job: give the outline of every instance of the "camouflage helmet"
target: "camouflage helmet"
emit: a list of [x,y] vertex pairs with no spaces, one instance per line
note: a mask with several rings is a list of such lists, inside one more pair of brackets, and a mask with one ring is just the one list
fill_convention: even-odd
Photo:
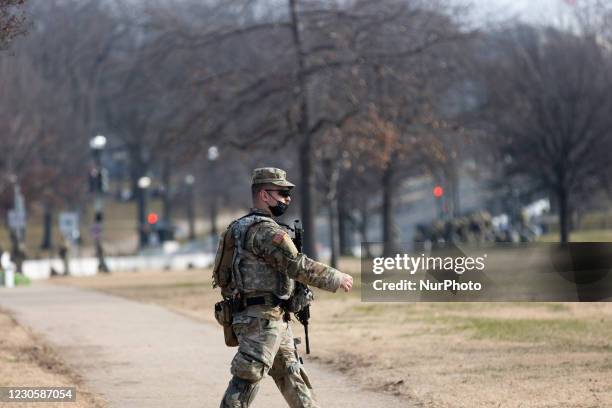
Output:
[[252,177],[252,185],[261,184],[267,184],[267,183],[282,187],[292,188],[296,186],[286,179],[286,172],[281,169],[269,167],[263,168],[257,168],[253,170]]

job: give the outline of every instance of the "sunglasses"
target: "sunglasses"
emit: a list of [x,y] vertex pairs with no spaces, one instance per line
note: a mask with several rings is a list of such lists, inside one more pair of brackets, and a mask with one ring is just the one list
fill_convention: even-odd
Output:
[[291,197],[291,190],[287,189],[272,189],[268,190],[265,191],[269,192],[274,191],[278,192],[279,195],[286,198]]

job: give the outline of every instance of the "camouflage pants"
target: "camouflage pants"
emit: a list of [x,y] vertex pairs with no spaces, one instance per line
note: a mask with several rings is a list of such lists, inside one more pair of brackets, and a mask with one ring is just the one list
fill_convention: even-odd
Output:
[[234,320],[234,329],[239,341],[239,347],[231,365],[231,371],[233,377],[229,384],[221,403],[221,408],[245,408],[249,406],[256,394],[261,380],[267,373],[272,377],[290,407],[318,408],[320,406],[315,401],[307,375],[296,357],[292,331],[289,323],[282,320],[274,320],[257,317],[245,316]]

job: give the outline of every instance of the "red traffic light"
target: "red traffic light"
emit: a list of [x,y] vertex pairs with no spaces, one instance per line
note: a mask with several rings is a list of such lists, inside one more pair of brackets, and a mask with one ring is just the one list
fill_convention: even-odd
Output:
[[147,219],[148,223],[152,225],[157,223],[159,218],[157,214],[154,212],[152,212],[148,214]]
[[443,196],[444,192],[443,188],[439,185],[434,187],[433,192],[434,197],[439,198],[440,198]]

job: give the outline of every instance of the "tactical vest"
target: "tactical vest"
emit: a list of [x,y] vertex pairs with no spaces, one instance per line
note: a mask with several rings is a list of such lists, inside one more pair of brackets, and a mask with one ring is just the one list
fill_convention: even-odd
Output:
[[[255,214],[252,214],[235,221],[231,227],[235,245],[232,267],[233,279],[233,286],[240,292],[244,294],[251,294],[272,293],[280,299],[288,299],[293,292],[295,283],[286,273],[277,270],[247,249],[252,248],[253,242],[247,242],[247,233],[251,227],[262,222],[274,222],[271,218]],[[250,239],[253,239],[254,233]]]

